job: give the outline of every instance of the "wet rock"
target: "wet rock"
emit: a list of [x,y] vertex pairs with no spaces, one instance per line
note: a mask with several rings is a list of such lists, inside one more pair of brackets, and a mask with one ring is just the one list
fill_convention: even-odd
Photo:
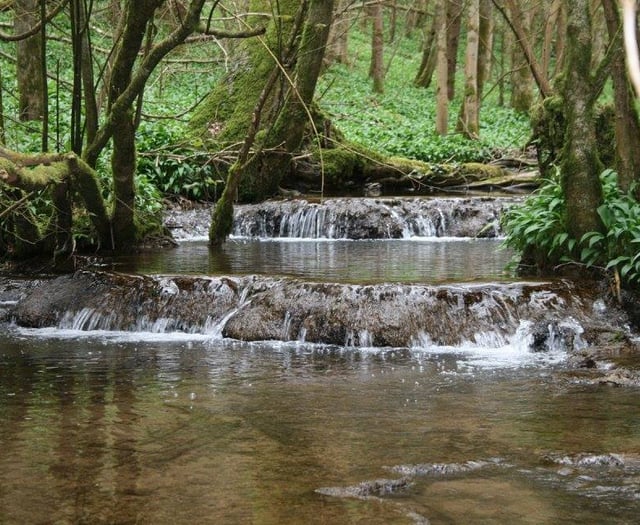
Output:
[[560,337],[567,350],[577,350],[581,327],[589,324],[591,312],[568,282],[447,285],[406,285],[394,284],[360,285],[309,282],[256,276],[236,277],[142,276],[83,271],[46,281],[13,306],[11,314],[19,325],[31,327],[55,326],[85,330],[93,329],[166,332],[215,333],[238,340],[294,340],[343,346],[405,347],[451,345],[477,342],[478,335],[498,346],[503,345],[528,323],[541,327],[554,327],[544,344],[553,346],[548,340]]
[[14,277],[0,277],[0,322],[8,322],[12,311],[15,305],[22,300],[32,291],[38,288],[42,279],[30,279]]
[[180,207],[172,207],[165,210],[164,217],[164,226],[172,235],[176,240],[182,240],[205,237],[207,238],[211,219],[211,205],[205,206],[199,205],[188,208]]
[[550,322],[542,321],[535,324],[531,330],[531,338],[530,349],[535,352],[564,351],[578,349],[584,345],[580,338],[583,329],[579,324],[564,320],[560,322],[554,320]]
[[505,208],[514,204],[518,200],[503,198],[435,198],[431,199],[373,198],[346,198],[342,199],[328,199],[319,204],[305,200],[269,201],[254,205],[236,206],[233,232],[236,236],[270,238],[289,237],[347,239],[373,239],[444,236],[461,237],[495,237],[500,234],[499,219]]
[[411,484],[409,478],[401,478],[399,479],[379,479],[363,482],[353,486],[341,487],[325,487],[316,489],[316,492],[324,495],[336,497],[365,499],[373,497],[381,497],[390,495],[407,489]]
[[615,369],[608,372],[597,380],[603,384],[609,384],[617,386],[630,387],[640,387],[640,371],[621,368]]
[[380,197],[382,193],[382,185],[379,183],[369,183],[364,185],[364,193],[365,197]]
[[472,460],[461,463],[437,463],[410,465],[399,465],[391,468],[392,471],[405,476],[414,477],[418,476],[425,477],[447,477],[452,476],[499,465],[503,463],[500,458],[493,458],[489,460]]
[[182,277],[160,278],[98,272],[81,271],[74,274],[43,281],[39,287],[26,295],[10,313],[19,325],[29,327],[57,326],[82,330],[164,331],[203,332],[238,304],[238,292],[223,279]]
[[553,454],[548,454],[543,457],[544,461],[559,465],[582,468],[601,467],[612,467],[617,468],[625,466],[625,456],[618,454],[598,454],[581,453],[573,455]]

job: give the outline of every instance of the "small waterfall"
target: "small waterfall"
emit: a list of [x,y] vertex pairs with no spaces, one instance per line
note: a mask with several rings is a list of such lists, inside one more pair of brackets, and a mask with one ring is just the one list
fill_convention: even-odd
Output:
[[582,350],[589,342],[585,327],[611,325],[611,332],[627,331],[624,315],[612,316],[610,309],[595,308],[602,300],[595,287],[577,289],[567,282],[447,285],[389,284],[363,285],[313,282],[253,276],[237,277],[146,277],[83,271],[44,282],[16,305],[11,314],[18,326],[33,327],[55,326],[75,330],[100,330],[198,334],[249,341],[280,340],[336,345],[346,347],[390,347],[437,353],[460,353],[505,361],[527,355],[531,360],[560,358],[569,350]]
[[111,330],[116,316],[114,312],[106,313],[101,312],[94,308],[88,307],[84,307],[80,311],[76,312],[69,311],[65,312],[59,324],[59,328],[81,331]]
[[499,235],[499,218],[505,207],[515,204],[516,199],[496,198],[471,199],[467,198],[361,199],[327,199],[321,204],[303,200],[283,201],[269,201],[254,205],[236,206],[233,236],[256,238],[363,239],[392,239],[422,237],[495,237]]
[[214,320],[210,317],[207,317],[207,324],[206,322],[204,331],[212,337],[212,339],[223,339],[223,332],[230,319],[235,315],[246,305],[250,303],[248,299],[250,290],[250,286],[246,286],[242,290],[240,297],[236,306],[232,308],[218,320]]
[[313,205],[308,207],[298,209],[291,215],[284,215],[281,220],[277,237],[290,238],[334,238],[335,219],[326,208],[317,205]]

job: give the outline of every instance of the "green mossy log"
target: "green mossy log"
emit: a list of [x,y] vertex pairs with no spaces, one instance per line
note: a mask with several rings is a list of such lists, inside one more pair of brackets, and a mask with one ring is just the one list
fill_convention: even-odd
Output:
[[[67,239],[71,237],[70,224],[71,195],[77,193],[81,198],[103,246],[110,246],[110,221],[102,196],[97,174],[81,159],[74,154],[46,154],[26,155],[2,148],[0,152],[0,183],[6,187],[5,193],[10,193],[16,189],[29,193],[49,188],[57,210],[56,225],[48,228],[29,228],[29,232],[33,234],[37,229],[44,231],[53,229]],[[31,247],[39,242],[31,234],[27,242]],[[16,229],[16,238],[20,237]],[[16,221],[14,227],[19,226]],[[17,248],[16,252],[22,251]]]

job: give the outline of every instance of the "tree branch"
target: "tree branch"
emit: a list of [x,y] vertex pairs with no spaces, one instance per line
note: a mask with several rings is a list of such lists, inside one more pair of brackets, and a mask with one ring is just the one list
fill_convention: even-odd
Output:
[[[40,21],[28,31],[17,35],[11,35],[0,31],[0,41],[11,42],[19,41],[24,40],[31,37],[40,32],[42,25],[42,21]],[[61,12],[68,2],[68,0],[63,0],[45,17],[45,23],[47,23],[54,18],[57,14]]]
[[493,0],[493,3],[500,12],[505,20],[512,30],[516,37],[520,46],[524,53],[528,64],[543,98],[551,96],[553,92],[546,74],[541,68],[534,54],[532,46],[521,23],[522,15],[520,9],[513,0],[505,0],[513,16],[509,16],[505,7],[501,1],[497,0]]

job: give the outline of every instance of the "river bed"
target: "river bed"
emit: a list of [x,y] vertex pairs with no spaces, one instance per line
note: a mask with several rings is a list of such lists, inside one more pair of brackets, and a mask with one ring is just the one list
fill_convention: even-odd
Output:
[[245,343],[174,334],[85,333],[55,330],[14,329],[0,337],[0,514],[2,523],[335,523],[533,523],[634,523],[640,508],[640,390],[591,383],[588,372],[567,372],[553,359],[542,356],[534,361],[515,355],[505,359],[479,348],[421,351],[405,349],[357,349],[276,343]]
[[[0,341],[0,523],[309,524],[535,524],[636,523],[640,505],[640,387],[619,387],[599,381],[603,369],[570,369],[563,349],[538,353],[515,341],[506,345],[481,338],[456,346],[433,345],[427,337],[419,345],[403,348],[331,346],[297,341],[245,342],[221,338],[220,333],[83,331],[59,328],[27,329],[5,324]],[[210,251],[203,241],[188,241],[173,250],[99,261],[102,269],[149,274],[232,275],[261,274],[307,280],[352,283],[397,283],[507,282],[511,277],[505,266],[511,256],[496,239],[439,239],[362,241],[232,239],[221,251]],[[625,364],[638,370],[637,358]]]

